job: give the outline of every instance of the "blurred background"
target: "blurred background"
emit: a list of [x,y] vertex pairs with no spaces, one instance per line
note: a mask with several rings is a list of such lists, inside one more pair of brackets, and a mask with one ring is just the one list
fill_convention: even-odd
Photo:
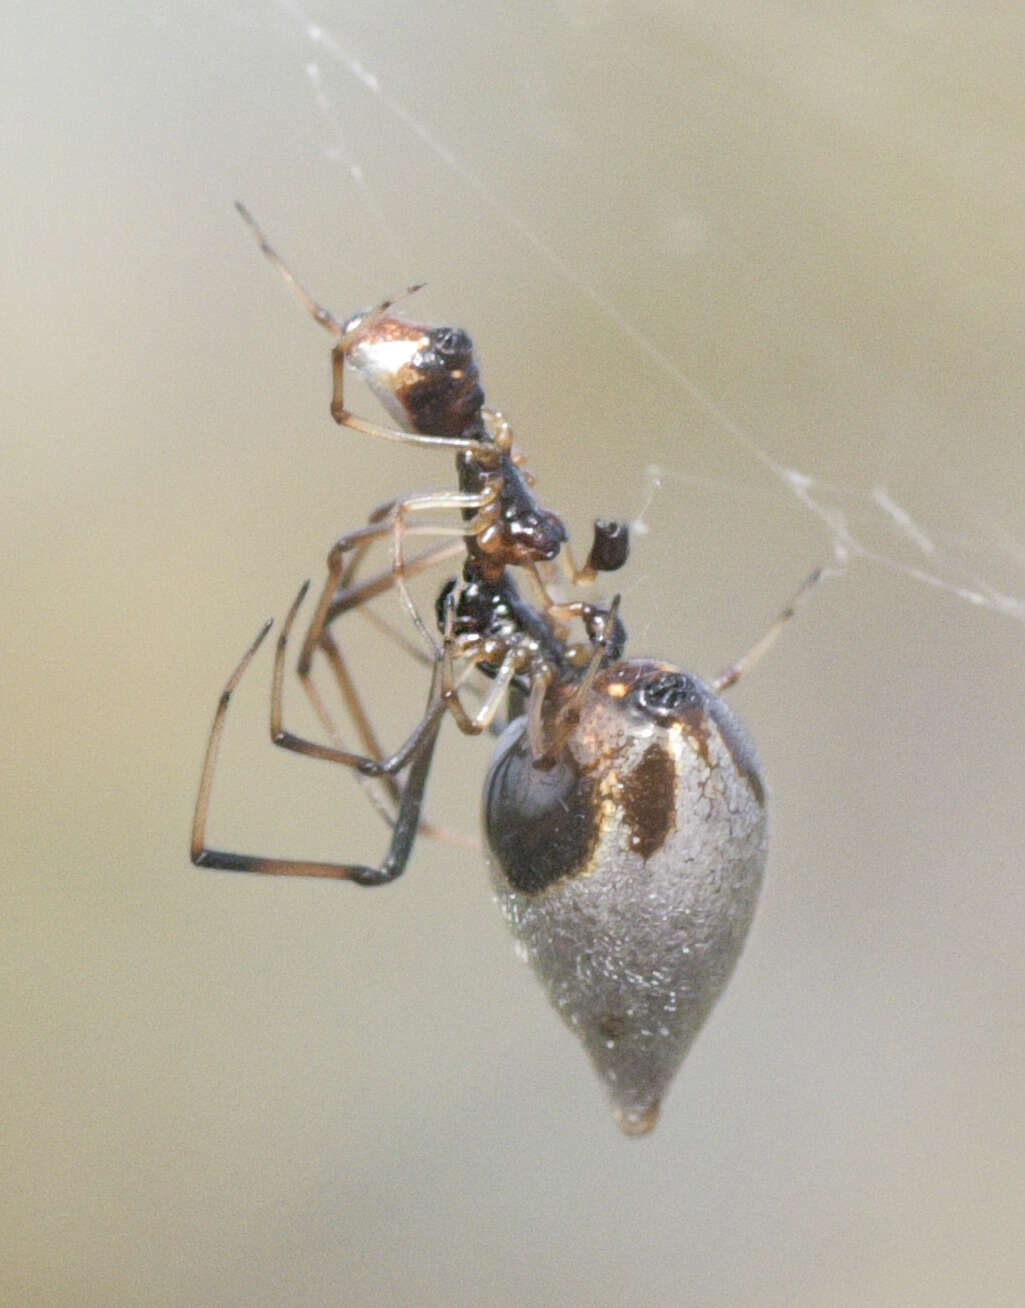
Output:
[[[528,4],[58,4],[9,11],[3,59],[4,558],[4,849],[0,1285],[6,1302],[28,1304],[1014,1304],[1025,1273],[1025,1003],[1022,763],[1025,591],[1022,7],[938,0]],[[580,1051],[512,950],[475,851],[421,840],[406,876],[385,890],[198,871],[187,860],[188,829],[208,723],[225,676],[266,615],[281,616],[304,577],[319,579],[329,543],[391,494],[451,484],[450,459],[341,432],[328,418],[330,340],[296,306],[231,208],[244,198],[302,280],[342,316],[421,279],[418,313],[471,330],[490,399],[512,418],[546,504],[562,512],[585,549],[595,514],[640,520],[632,567],[618,578],[632,649],[712,674],[752,644],[814,565],[840,565],[731,700],[757,739],[774,801],[774,840],[760,912],[734,981],[686,1063],[650,1138],[622,1138]],[[211,841],[260,853],[376,860],[385,830],[342,770],[272,749],[265,730],[271,654],[262,650],[233,706],[211,811]],[[422,670],[356,620],[350,634],[369,702],[390,743],[415,721],[426,690]],[[446,728],[428,794],[431,819],[473,835],[488,749]],[[288,715],[307,727],[294,685]]]

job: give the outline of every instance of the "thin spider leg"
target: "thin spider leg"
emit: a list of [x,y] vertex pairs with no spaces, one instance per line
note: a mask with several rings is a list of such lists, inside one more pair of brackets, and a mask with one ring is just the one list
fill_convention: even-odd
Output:
[[314,319],[327,330],[339,337],[344,337],[344,327],[329,310],[319,304],[303,287],[268,242],[262,230],[248,210],[240,201],[236,201],[235,206],[240,215],[250,228],[262,252],[276,269]]
[[476,735],[488,729],[495,717],[514,677],[522,664],[522,652],[514,648],[508,652],[477,712],[471,717],[462,704],[454,675],[452,645],[446,645],[442,663],[442,697],[463,734]]
[[[504,658],[486,693],[481,696],[477,712],[471,716],[462,704],[460,690],[477,663],[485,660],[484,651],[479,647],[463,649],[453,630],[455,607],[452,594],[445,607],[443,652],[440,659],[441,697],[463,734],[476,735],[492,728],[499,710],[515,676],[524,669],[530,658],[524,645],[514,645],[506,651]],[[460,677],[455,674],[455,661],[458,656],[468,661]]]
[[[444,559],[457,557],[463,553],[463,546],[452,543],[443,543],[426,549],[405,563],[405,575],[412,576]],[[466,522],[458,526],[425,523],[406,525],[405,535],[425,535],[458,536],[461,540],[488,525],[493,520],[489,517],[485,523]],[[371,536],[352,547],[348,554],[348,560],[339,580],[339,594],[354,584],[359,569],[378,538]],[[368,517],[367,526],[391,520],[389,516],[401,501],[393,499],[377,507]],[[485,508],[490,508],[494,502],[484,494]],[[382,590],[394,583],[394,579],[383,585]],[[381,577],[389,577],[393,570],[389,569]]]
[[806,579],[790,602],[779,615],[765,633],[745,655],[722,671],[711,683],[711,688],[719,694],[736,684],[743,675],[754,666],[771,647],[788,621],[793,617],[826,572],[825,568],[817,568]]
[[[339,580],[339,588],[343,589],[352,584],[367,555],[374,545],[374,539],[368,539],[353,547],[348,554],[348,560]],[[397,499],[393,498],[374,508],[367,518],[367,524],[376,524],[386,519],[394,510]]]
[[[365,555],[368,543],[353,552],[354,556],[342,574],[334,604],[328,612],[318,642],[331,668],[341,699],[367,754],[378,759],[383,758],[383,751],[365,710],[340,648],[330,630],[330,624],[337,613],[359,605],[362,615],[397,644],[413,659],[430,668],[435,662],[365,603],[396,584],[396,576],[391,568],[355,588],[351,585],[356,567]],[[298,676],[316,714],[337,748],[344,748],[341,736],[312,678],[311,671],[299,668]],[[460,544],[436,546],[406,562],[406,576],[412,576],[464,552]],[[392,822],[392,816],[367,778],[360,778],[367,784],[368,796],[385,818]],[[380,780],[394,803],[398,803],[399,789],[394,777],[387,773]],[[372,512],[371,520],[378,519],[393,506],[390,502]],[[427,830],[427,824],[421,824],[421,830]]]
[[[364,749],[372,757],[383,758],[383,751],[337,643],[326,629],[322,635],[320,645],[334,673],[347,709],[355,725]],[[395,816],[376,789],[379,784],[387,791],[397,809],[401,801],[401,789],[394,775],[386,774],[379,778],[365,777],[357,771],[356,776],[372,804],[389,826],[395,826]],[[420,835],[479,852],[481,848],[479,840],[429,822],[421,816],[418,829]],[[304,682],[318,717],[338,748],[345,748],[342,739],[312,680],[309,676]],[[427,665],[433,664],[419,648],[411,645],[384,623],[386,633],[405,646],[410,655]],[[373,619],[378,617],[369,610],[363,609],[364,616]]]
[[308,674],[311,666],[313,654],[319,643],[326,624],[328,612],[337,589],[343,566],[344,554],[337,544],[329,554],[327,564],[327,574],[314,612],[301,647],[297,665],[298,674],[302,678]]
[[[323,625],[327,626],[338,616],[361,605],[392,588],[396,583],[393,569],[389,567],[357,583],[347,584],[348,569],[342,575],[340,584],[328,607]],[[439,564],[465,556],[465,546],[461,539],[457,542],[443,542],[405,561],[405,575],[408,579]]]
[[[495,521],[499,511],[500,482],[493,478],[479,493],[478,511],[473,520],[463,522],[456,530],[461,537],[478,534]],[[352,546],[349,561],[341,577],[340,586],[345,587],[353,583],[357,572],[374,541],[372,537]],[[366,525],[370,526],[391,521],[393,515],[406,499],[415,497],[395,497],[376,506],[368,516]],[[448,528],[435,527],[430,524],[406,527],[407,534],[453,534]],[[435,549],[455,550],[451,545],[427,549],[423,553],[425,564],[429,564]],[[421,556],[417,556],[407,565],[410,576]],[[454,493],[447,490],[427,493],[450,495]]]
[[[396,553],[401,564],[401,535],[403,528],[395,525],[408,514],[441,509],[480,509],[493,502],[494,493],[467,494],[458,492],[439,491],[413,495],[394,501],[380,519],[339,538],[328,555],[328,575],[300,652],[299,669],[301,674],[307,671],[325,625],[343,573],[345,555],[355,548],[393,534],[392,569],[392,584],[399,588],[403,601],[432,652],[437,653],[437,646],[417,612],[396,561]],[[467,527],[432,526],[424,528],[432,534],[464,536]],[[334,614],[344,611],[342,607],[335,607]]]
[[[476,507],[475,516],[458,528],[441,528],[443,534],[457,533],[463,538],[481,533],[494,522],[498,511],[498,485],[478,493],[443,492],[413,496],[396,502],[392,518],[392,571],[401,600],[411,620],[434,657],[440,658],[441,650],[421,616],[407,586],[403,544],[404,536],[418,529],[406,525],[406,517],[414,511],[444,508],[467,510]],[[434,526],[423,526],[419,530],[435,534]]]
[[[379,759],[385,757],[384,752],[360,699],[339,646],[329,631],[325,630],[321,639],[321,647],[333,672],[344,705],[364,749],[368,756]],[[381,778],[394,799],[399,795],[393,775],[387,774]],[[333,734],[337,734],[325,707],[322,719]],[[319,702],[319,696],[308,677],[304,683],[309,684],[315,707]]]
[[[370,757],[383,758],[383,752],[359,699],[340,650],[326,629],[322,635],[320,645],[327,658],[339,687],[343,702],[355,727],[363,748]],[[394,825],[396,810],[400,800],[400,788],[394,776],[389,774],[377,779],[365,776],[357,771],[355,775],[368,800],[389,827]],[[335,748],[345,750],[345,744],[342,735],[322,698],[310,671],[299,676],[300,682],[317,717]],[[384,789],[385,795],[381,795],[379,787]]]
[[[364,607],[358,610],[364,619],[379,630],[397,645],[411,658],[425,667],[432,667],[435,660],[428,656],[419,646],[415,645],[405,637],[388,621],[370,607]],[[327,643],[330,637],[327,626],[321,638],[321,646],[331,663],[331,655]],[[480,687],[473,685],[464,687],[480,701],[484,698],[484,693]],[[496,725],[492,724],[491,730],[500,735],[500,730],[496,730]],[[460,690],[464,688],[460,681]],[[353,694],[357,693],[353,687]]]
[[279,636],[276,648],[271,700],[270,731],[272,740],[275,744],[302,754],[344,764],[354,768],[366,776],[380,777],[402,771],[420,751],[424,737],[437,732],[438,723],[445,710],[445,702],[434,694],[436,677],[432,677],[431,692],[424,716],[401,747],[393,754],[384,758],[376,758],[321,744],[296,735],[283,726],[283,680],[287,642],[298,609],[308,589],[308,581],[301,588],[289,611]]
[[[359,609],[360,616],[407,655],[411,659],[425,667],[430,667],[434,661],[423,649],[420,645],[416,644],[398,630],[397,626],[368,606],[364,606]],[[330,628],[326,625],[321,640],[321,646],[326,650],[326,642]]]
[[[305,676],[308,671],[322,631],[334,616],[352,605],[340,607],[333,602],[340,591],[345,591],[345,580],[358,566],[372,544],[390,531],[390,524],[372,521],[363,528],[339,538],[329,552],[327,562],[327,575],[315,610],[301,648],[298,664],[299,676]],[[383,590],[396,583],[393,573],[389,570],[389,581]],[[344,563],[348,554],[353,556],[349,566]],[[394,511],[395,502],[385,508]]]
[[[423,447],[455,449],[485,456],[493,455],[493,443],[465,437],[446,437],[406,431],[367,420],[356,415],[344,405],[344,374],[348,344],[343,339],[332,349],[332,398],[330,406],[331,416],[338,424],[367,435],[382,439]],[[362,322],[357,330],[361,332],[365,326]]]
[[206,844],[206,823],[214,772],[230,699],[248,665],[272,624],[268,620],[228,680],[217,706],[208,743],[194,815],[190,853],[194,865],[224,870],[279,875],[347,879],[362,885],[377,885],[393,880],[404,870],[417,831],[424,790],[442,715],[438,705],[430,715],[428,727],[409,759],[410,768],[388,850],[380,866],[288,859],[214,849]]
[[532,678],[527,707],[527,735],[532,759],[537,762],[545,758],[546,752],[544,733],[543,711],[544,701],[553,676],[551,668],[544,664],[537,674]]
[[[378,760],[383,759],[384,753],[338,645],[329,629],[325,626],[319,644],[332,670],[343,703],[367,755]],[[388,826],[395,827],[395,814],[401,802],[401,789],[394,775],[388,772],[377,778],[369,777],[356,770],[356,778],[369,801]],[[344,741],[310,673],[300,674],[300,682],[319,720],[336,748],[345,752]],[[419,647],[414,646],[372,610],[363,607],[362,615],[377,625],[413,658],[427,666],[432,666],[434,661],[426,656]],[[420,819],[419,834],[476,850],[481,847],[478,841]],[[391,802],[390,806],[378,790],[382,786]],[[384,575],[394,581],[390,572]]]
[[250,228],[262,252],[317,323],[347,344],[372,325],[398,301],[422,289],[423,283],[412,284],[399,295],[383,300],[372,310],[358,316],[356,327],[348,329],[328,309],[315,300],[299,281],[268,241],[262,229],[245,206],[237,200],[235,206],[240,215]]
[[393,519],[392,548],[392,570],[401,601],[415,627],[420,634],[425,644],[436,659],[440,654],[440,648],[423,620],[408,588],[405,571],[403,541],[406,513],[400,505],[396,508]]
[[219,699],[210,731],[194,813],[190,852],[192,861],[197,865],[207,865],[212,856],[222,857],[218,851],[208,850],[205,844],[205,827],[214,773],[218,757],[228,707],[233,694],[256,652],[273,624],[273,619],[268,619],[248,648],[229,678]]
[[583,698],[589,693],[607,650],[610,637],[615,629],[621,598],[620,594],[615,594],[604,616],[602,634],[595,644],[590,661],[582,677],[575,686],[572,694],[559,711],[559,720],[576,721],[578,716],[578,707]]

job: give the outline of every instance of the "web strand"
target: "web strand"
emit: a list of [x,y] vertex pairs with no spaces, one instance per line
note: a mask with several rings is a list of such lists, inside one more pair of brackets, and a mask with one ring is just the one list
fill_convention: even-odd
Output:
[[[840,491],[811,474],[777,460],[700,385],[543,237],[420,117],[399,98],[337,32],[314,20],[293,0],[275,0],[278,9],[317,53],[305,65],[315,104],[331,128],[334,143],[328,154],[345,165],[351,182],[396,262],[402,246],[387,212],[368,183],[365,171],[341,127],[341,118],[324,87],[322,64],[330,63],[436,159],[439,165],[540,259],[642,355],[685,394],[791,498],[822,525],[830,540],[835,576],[856,560],[877,564],[912,581],[944,593],[966,603],[1025,622],[1025,598],[1000,589],[947,554],[937,543],[937,532],[928,529],[894,498],[891,486],[877,482],[864,493]],[[850,527],[850,515],[834,502],[840,497],[853,499],[860,514],[870,514],[873,531],[883,530],[895,540],[893,553],[877,548]],[[658,468],[652,480],[646,510],[659,482],[674,474]],[[897,556],[901,549],[912,552],[910,561]]]

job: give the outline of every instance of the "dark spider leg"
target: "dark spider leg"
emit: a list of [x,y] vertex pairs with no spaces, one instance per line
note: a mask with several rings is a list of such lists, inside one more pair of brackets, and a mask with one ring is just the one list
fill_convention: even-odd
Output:
[[273,743],[302,754],[344,764],[369,777],[381,777],[401,771],[419,754],[424,738],[436,733],[445,708],[444,701],[435,695],[436,665],[425,715],[402,746],[394,754],[382,759],[321,744],[296,735],[283,726],[282,693],[287,642],[298,609],[308,589],[308,581],[301,588],[288,613],[277,642],[272,686],[270,730]]
[[[366,754],[380,759],[383,754],[339,647],[329,629],[334,613],[329,610],[317,646],[325,655],[330,666],[341,698]],[[312,669],[304,669],[301,660],[297,675],[316,715],[336,747],[343,748],[341,735],[312,677]],[[408,561],[405,576],[412,576],[462,552],[462,545],[446,545],[430,549]],[[361,605],[396,584],[394,574],[390,569],[356,589],[356,593],[338,611]],[[435,661],[402,636],[369,609],[363,608],[363,615],[377,624],[412,657],[427,667]],[[342,574],[337,594],[344,596],[358,565],[373,542],[366,542],[356,550]],[[375,788],[364,784],[368,799],[389,825],[394,825],[394,815]],[[393,776],[387,774],[380,779],[394,806],[398,805],[400,790]],[[389,508],[389,504],[374,512],[371,521]],[[428,834],[434,830],[423,823],[420,829]],[[360,781],[367,783],[371,779],[360,776]]]
[[[367,602],[396,585],[396,574],[391,568],[355,585],[355,576],[374,540],[363,542],[353,549],[340,578],[333,605],[325,621],[317,646],[327,658],[341,699],[366,754],[379,760],[385,756],[340,649],[329,628],[336,615],[359,606],[363,615],[381,629],[413,658],[430,668],[435,660],[399,633],[377,614],[365,606]],[[402,792],[393,774],[387,773],[376,779],[356,773],[368,800],[387,824],[393,827]],[[297,670],[300,682],[319,720],[336,748],[344,750],[343,739],[312,677],[312,669],[304,672],[301,667]],[[404,562],[404,576],[408,578],[464,553],[462,541],[437,545]],[[474,842],[421,820],[420,834],[478,848]],[[377,523],[393,509],[395,501],[389,501],[374,510],[368,520]],[[376,788],[375,782],[384,788],[384,796]]]
[[[372,757],[383,758],[383,751],[338,646],[327,629],[322,634],[319,648],[324,652],[333,671],[342,696],[366,752]],[[357,779],[363,786],[368,799],[389,826],[394,827],[396,819],[380,795],[370,787],[381,784],[398,809],[401,799],[401,789],[394,775],[387,773],[379,778],[366,777],[357,772]],[[418,827],[420,835],[479,852],[482,848],[479,840],[434,824],[421,817]],[[342,747],[341,737],[310,679],[309,690],[311,701],[323,725],[336,744]],[[408,646],[407,653],[429,667],[434,663],[419,648]],[[407,644],[402,637],[385,624],[385,633],[402,644]],[[369,610],[362,610],[367,617],[374,617]]]
[[270,627],[267,622],[230,677],[220,698],[211,729],[194,815],[190,856],[197,866],[274,875],[303,876],[350,880],[362,885],[379,885],[395,879],[404,870],[416,835],[424,791],[443,711],[440,701],[430,708],[416,747],[407,758],[410,768],[388,850],[380,866],[276,858],[214,849],[206,844],[205,829],[214,772],[230,699],[243,674]]

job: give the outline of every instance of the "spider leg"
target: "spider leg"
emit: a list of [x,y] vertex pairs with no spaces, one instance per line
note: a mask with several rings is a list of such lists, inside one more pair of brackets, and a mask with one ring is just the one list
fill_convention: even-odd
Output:
[[220,697],[211,728],[194,814],[190,854],[194,865],[225,870],[278,875],[347,879],[362,885],[382,884],[395,879],[405,868],[417,831],[425,786],[443,712],[440,700],[430,705],[416,743],[406,757],[409,769],[387,852],[380,866],[277,858],[215,849],[206,844],[206,823],[215,768],[230,699],[248,665],[270,627],[269,621],[261,630],[230,677]]
[[[366,603],[397,585],[398,579],[394,566],[356,583],[356,573],[375,541],[366,539],[350,551],[316,646],[326,656],[338,693],[366,755],[381,760],[384,754],[340,647],[329,628],[333,620],[350,609],[358,608],[364,616],[404,649],[409,656],[431,668],[436,658],[409,641],[369,607]],[[357,773],[357,778],[371,803],[388,825],[394,825],[394,812],[400,803],[401,790],[394,774],[386,773],[376,779]],[[403,559],[401,576],[409,578],[464,554],[465,548],[461,540],[457,542],[444,541],[408,559]],[[312,676],[312,668],[303,668],[300,659],[299,680],[316,715],[337,750],[344,752],[345,748],[341,734]],[[477,847],[475,842],[421,819],[419,833],[454,843]],[[369,522],[380,522],[394,509],[395,501],[389,501],[372,511]]]
[[[355,728],[363,750],[373,758],[383,758],[383,751],[368,716],[365,711],[341,651],[327,629],[321,635],[320,646],[332,670],[342,701]],[[356,778],[369,801],[388,826],[394,826],[395,815],[401,796],[401,790],[394,776],[388,773],[377,779],[365,776],[357,771]],[[339,750],[345,750],[344,740],[313,679],[312,670],[300,676],[300,683],[317,717],[332,743]]]
[[372,310],[359,316],[356,328],[347,332],[345,326],[329,310],[314,299],[298,280],[284,261],[270,244],[261,228],[243,203],[236,201],[235,207],[252,232],[260,249],[316,322],[347,345],[373,324],[398,301],[422,289],[423,283],[412,284],[400,295],[383,300]]
[[[447,448],[483,455],[494,453],[492,443],[465,437],[446,437],[406,431],[364,419],[356,415],[346,407],[344,400],[344,369],[351,340],[344,336],[332,350],[332,397],[330,408],[332,418],[340,425],[355,431],[378,438],[422,447]],[[357,331],[362,332],[368,323],[362,319]]]
[[[393,568],[389,567],[357,583],[346,581],[350,574],[348,568],[342,575],[339,586],[328,607],[323,625],[325,629],[341,614],[364,604],[395,586],[397,581]],[[444,562],[465,557],[465,546],[461,541],[440,543],[407,560],[404,566],[404,576],[408,579]],[[418,655],[424,658],[423,651],[418,650]]]
[[[329,552],[327,577],[300,652],[298,667],[301,675],[307,672],[330,613],[332,619],[372,596],[364,590],[357,596],[339,596],[339,589],[347,573],[345,566],[346,555],[355,550],[360,558],[374,541],[392,535],[392,555],[391,580],[382,584],[375,594],[393,585],[399,590],[403,603],[432,653],[436,656],[441,652],[419,614],[404,582],[410,571],[403,559],[402,536],[412,531],[441,536],[458,536],[461,540],[473,526],[473,522],[458,526],[426,525],[421,528],[406,527],[405,520],[409,514],[440,509],[485,509],[493,503],[494,493],[489,491],[479,494],[440,492],[411,495],[381,507],[378,519],[340,538]],[[429,567],[439,556],[427,551],[423,567]]]
[[[368,546],[363,546],[357,551],[343,573],[333,602],[328,610],[317,643],[327,660],[343,703],[367,754],[380,758],[383,754],[339,646],[330,630],[332,621],[342,613],[359,607],[364,617],[402,647],[411,658],[429,667],[435,660],[406,638],[366,605],[371,600],[394,586],[397,579],[391,567],[356,585],[351,584],[353,575]],[[297,672],[302,686],[318,718],[336,745],[342,749],[341,736],[313,680],[311,668],[303,667],[301,659]],[[405,576],[410,577],[464,553],[462,543],[444,543],[406,561]],[[393,776],[387,775],[380,779],[394,802],[398,802],[399,792]],[[368,796],[388,822],[393,820],[392,815],[381,802],[376,790],[370,789]]]
[[262,252],[269,260],[316,322],[335,335],[340,337],[344,336],[344,328],[331,312],[317,302],[313,298],[298,281],[284,262],[268,242],[262,230],[248,210],[240,201],[236,201],[235,206],[240,215],[250,228]]
[[425,737],[436,733],[445,708],[445,702],[435,694],[436,666],[427,707],[424,716],[404,743],[394,754],[383,758],[360,754],[309,740],[287,730],[283,724],[283,685],[286,647],[296,614],[308,590],[308,583],[304,583],[290,608],[277,641],[272,688],[270,722],[271,739],[275,744],[302,754],[344,764],[354,768],[364,776],[381,777],[400,772],[418,756]]
[[[324,655],[331,670],[339,696],[365,752],[372,757],[383,758],[382,749],[340,647],[329,627],[336,613],[329,611],[316,646]],[[337,612],[359,605],[361,614],[395,643],[411,658],[427,667],[433,666],[435,660],[410,641],[364,602],[396,584],[394,572],[390,569],[378,576],[379,586],[366,586],[366,592]],[[337,748],[344,748],[341,735],[313,679],[312,670],[299,668],[297,675],[316,715]],[[418,556],[407,565],[406,577],[464,551],[461,543],[426,552],[437,557]],[[369,778],[357,774],[370,800],[388,823],[393,823],[393,815]],[[394,776],[386,774],[378,780],[396,807],[400,792]],[[421,833],[434,834],[434,827],[421,822]],[[342,583],[355,571],[351,566],[343,574]],[[343,587],[339,592],[344,598],[347,588]]]
[[447,641],[442,657],[441,691],[443,701],[453,716],[459,728],[464,734],[477,735],[489,728],[500,708],[513,678],[522,666],[522,654],[515,646],[506,654],[489,690],[475,714],[471,717],[461,702],[454,672],[454,643]]
[[[319,644],[331,667],[347,710],[355,726],[363,747],[372,758],[383,758],[383,751],[340,649],[329,630],[325,628]],[[375,788],[380,784],[391,800],[395,810],[400,806],[402,792],[395,775],[387,773],[378,778],[367,777],[356,771],[356,777],[371,803],[389,826],[395,826],[395,814]],[[479,840],[429,822],[421,816],[418,829],[420,835],[479,852],[481,848]],[[341,737],[310,676],[303,683],[319,719],[334,743],[340,748],[344,748]],[[385,633],[404,647],[409,656],[430,667],[433,663],[421,649],[412,645],[390,627],[382,623]],[[377,616],[368,609],[362,609],[366,616],[377,621]]]
[[777,617],[767,631],[745,655],[722,671],[710,684],[716,694],[720,694],[734,685],[771,647],[786,624],[804,603],[810,593],[827,572],[826,568],[817,568],[806,579],[790,602]]

